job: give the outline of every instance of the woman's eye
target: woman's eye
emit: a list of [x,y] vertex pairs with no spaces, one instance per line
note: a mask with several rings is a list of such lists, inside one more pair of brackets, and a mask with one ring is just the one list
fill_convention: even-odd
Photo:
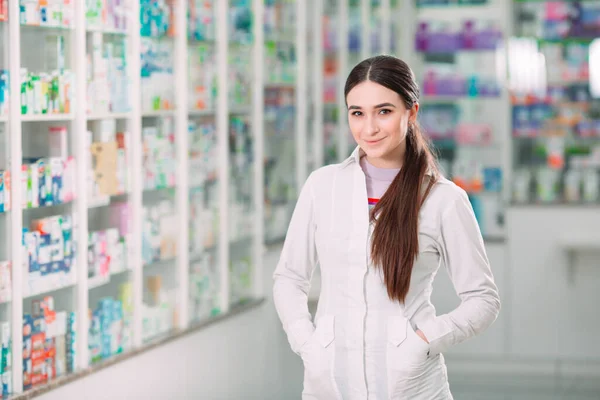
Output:
[[356,116],[361,116],[362,114],[362,112],[360,111],[355,111],[351,113],[351,115]]
[[381,112],[379,113],[386,115],[384,114],[388,114],[392,111],[388,109],[383,109],[379,111]]

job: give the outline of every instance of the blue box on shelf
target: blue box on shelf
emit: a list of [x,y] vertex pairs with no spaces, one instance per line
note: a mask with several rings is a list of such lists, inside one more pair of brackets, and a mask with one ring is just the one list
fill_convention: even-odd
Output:
[[484,185],[484,190],[490,192],[500,192],[502,189],[502,169],[499,167],[487,167],[483,169]]

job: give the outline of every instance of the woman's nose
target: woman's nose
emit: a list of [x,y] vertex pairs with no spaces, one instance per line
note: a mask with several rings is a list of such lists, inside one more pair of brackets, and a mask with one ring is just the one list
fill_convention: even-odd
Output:
[[365,129],[365,133],[369,135],[373,135],[377,133],[379,129],[378,126],[376,119],[371,117],[368,117],[366,121]]

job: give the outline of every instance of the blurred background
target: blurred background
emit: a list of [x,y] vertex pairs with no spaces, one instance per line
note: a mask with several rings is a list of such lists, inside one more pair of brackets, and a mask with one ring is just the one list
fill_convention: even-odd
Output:
[[[272,276],[300,188],[311,170],[346,159],[356,146],[347,126],[343,87],[347,74],[361,60],[383,52],[400,57],[412,66],[421,88],[419,121],[434,144],[444,174],[469,193],[503,303],[499,318],[486,333],[445,353],[451,389],[456,400],[600,400],[600,36],[600,0],[0,0],[0,377],[3,398],[80,399],[298,399],[302,390],[303,365],[291,351],[272,303]],[[460,302],[443,267],[435,280],[432,300],[439,314],[451,311]],[[315,271],[308,303],[314,312],[319,300],[320,273]]]

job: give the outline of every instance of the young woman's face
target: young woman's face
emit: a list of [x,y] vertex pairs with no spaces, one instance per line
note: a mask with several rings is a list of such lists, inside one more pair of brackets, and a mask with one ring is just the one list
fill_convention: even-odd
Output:
[[347,98],[349,127],[356,142],[366,154],[368,161],[377,167],[388,168],[396,168],[401,166],[404,157],[406,133],[409,123],[415,123],[419,105],[415,104],[410,110],[406,108],[402,99],[399,94],[381,85],[371,81],[364,81],[356,86],[348,93]]

